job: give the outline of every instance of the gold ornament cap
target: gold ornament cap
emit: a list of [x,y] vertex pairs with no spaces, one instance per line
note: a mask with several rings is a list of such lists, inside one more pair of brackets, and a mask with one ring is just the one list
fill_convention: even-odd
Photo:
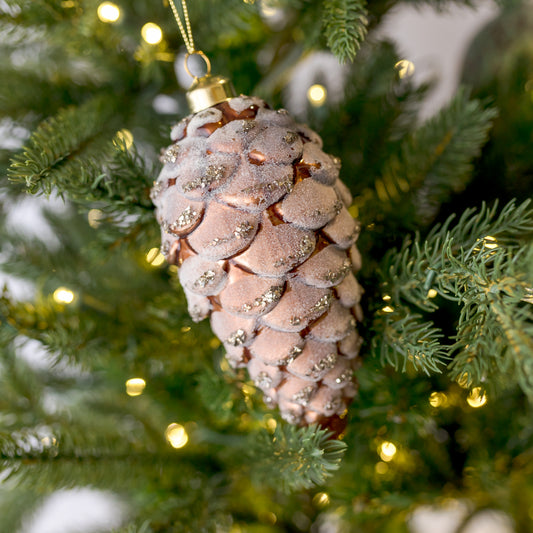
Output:
[[222,76],[214,76],[208,75],[195,79],[186,94],[188,104],[191,112],[196,113],[217,104],[228,100],[237,96],[236,92],[230,80]]

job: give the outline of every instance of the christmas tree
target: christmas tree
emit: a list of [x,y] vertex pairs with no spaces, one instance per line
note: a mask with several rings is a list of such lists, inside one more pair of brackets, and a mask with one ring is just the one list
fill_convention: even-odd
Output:
[[[340,176],[353,196],[348,211],[362,226],[357,244],[363,263],[356,277],[364,289],[356,399],[339,417],[320,424],[292,425],[262,402],[263,396],[244,368],[232,368],[207,321],[193,322],[175,265],[165,262],[150,192],[162,166],[159,157],[173,125],[190,113],[174,72],[186,53],[168,5],[142,0],[115,3],[96,0],[4,0],[0,2],[1,217],[0,252],[3,273],[30,283],[22,296],[4,288],[0,301],[0,533],[17,533],[48,496],[61,488],[90,487],[115,492],[128,508],[118,532],[161,532],[408,531],[409,518],[421,505],[460,501],[465,506],[461,531],[484,509],[499,509],[511,517],[516,533],[533,530],[533,208],[529,201],[533,176],[533,9],[526,3],[502,3],[500,16],[476,38],[465,62],[464,84],[448,104],[424,122],[416,114],[431,88],[413,83],[409,65],[379,33],[380,21],[396,2],[352,0],[198,0],[189,3],[190,26],[217,73],[229,76],[239,93],[261,97],[275,110],[287,105],[285,88],[303,61],[318,50],[328,50],[342,63],[339,98],[328,98],[320,74],[305,91],[308,97],[298,117],[321,135],[325,151],[342,161]],[[10,211],[29,194],[61,198],[43,209],[47,224],[30,235],[8,224]],[[427,0],[439,9],[447,2]],[[53,239],[42,238],[51,228]]]

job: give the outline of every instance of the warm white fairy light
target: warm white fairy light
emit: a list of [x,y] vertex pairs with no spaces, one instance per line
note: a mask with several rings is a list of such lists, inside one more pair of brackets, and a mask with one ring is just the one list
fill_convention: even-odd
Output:
[[94,209],[89,210],[87,218],[88,218],[88,223],[92,228],[96,228],[101,224],[101,220],[105,217],[104,216],[103,212],[99,209],[94,208]]
[[120,143],[119,146],[123,147],[124,145],[126,149],[130,149],[133,144],[134,138],[132,132],[127,129],[122,129],[116,133],[116,138],[119,143]]
[[111,2],[103,2],[98,6],[97,11],[98,18],[103,22],[108,23],[112,23],[118,21],[121,15],[120,8],[115,4]]
[[498,244],[496,238],[492,236],[489,235],[484,237],[483,242],[484,247],[488,249],[494,249],[498,248]]
[[390,313],[394,312],[394,308],[388,305],[382,308],[382,311],[386,313]]
[[151,22],[148,22],[142,27],[141,32],[142,38],[149,44],[154,45],[159,43],[162,41],[163,35],[162,29],[156,24]]
[[394,67],[398,72],[399,77],[402,79],[409,77],[413,75],[415,70],[415,64],[410,61],[406,59],[402,59],[396,63]]
[[158,248],[153,248],[149,250],[149,251],[146,255],[146,261],[153,266],[159,266],[163,264],[165,260],[165,258]]
[[322,106],[325,102],[327,98],[327,92],[326,88],[322,85],[318,84],[315,84],[308,88],[307,97],[312,106],[317,107]]
[[386,462],[391,461],[397,452],[397,447],[393,442],[385,441],[381,443],[378,449],[378,453],[382,460]]
[[75,298],[74,292],[67,288],[63,287],[60,287],[55,290],[53,294],[53,298],[57,303],[62,304],[69,304],[73,302]]
[[174,448],[179,449],[185,446],[189,440],[188,435],[184,427],[177,423],[171,423],[167,428],[165,432],[165,436],[170,445]]
[[146,386],[145,380],[141,378],[131,378],[126,381],[126,394],[132,397],[138,396],[142,394]]
[[484,406],[487,402],[487,398],[481,387],[474,387],[470,392],[467,398],[467,402],[470,406],[474,408],[478,408]]
[[442,392],[439,392],[435,391],[430,394],[429,399],[429,404],[433,407],[437,408],[439,407],[443,407],[448,404],[448,399],[446,394]]
[[328,494],[324,492],[318,492],[313,498],[313,502],[316,506],[320,507],[324,507],[330,503],[330,498]]
[[429,289],[427,294],[427,298],[435,298],[438,294],[438,292],[434,289]]

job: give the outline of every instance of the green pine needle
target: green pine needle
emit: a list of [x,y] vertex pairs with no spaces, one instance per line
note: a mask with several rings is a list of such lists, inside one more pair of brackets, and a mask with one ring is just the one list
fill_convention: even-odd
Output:
[[365,38],[367,31],[367,12],[364,0],[326,0],[324,4],[324,29],[328,46],[341,62],[352,61]]
[[[518,206],[512,200],[497,216],[497,203],[490,209],[484,204],[480,210],[467,209],[455,226],[451,226],[452,217],[441,227],[437,226],[423,242],[419,235],[412,241],[407,238],[402,249],[388,254],[384,261],[386,273],[383,288],[386,304],[376,315],[375,328],[381,333],[374,341],[374,352],[380,355],[383,361],[404,369],[410,361],[418,369],[438,371],[445,359],[452,359],[449,368],[451,377],[470,384],[479,384],[491,374],[507,375],[510,371],[526,393],[533,398],[533,310],[529,298],[532,284],[533,245],[524,245],[533,233],[533,210],[529,200]],[[412,308],[431,313],[438,308],[437,296],[456,302],[460,307],[456,335],[446,344],[441,344],[442,333],[429,322],[423,322]]]
[[[412,209],[413,201],[420,217],[426,221],[433,218],[439,205],[450,197],[452,192],[459,192],[466,184],[472,169],[472,161],[480,152],[488,137],[488,133],[497,114],[494,109],[484,109],[480,101],[470,100],[468,91],[461,89],[448,106],[443,109],[404,140],[400,148],[399,154],[389,159],[380,178],[376,182],[376,193],[382,202],[396,209],[398,205],[404,205],[406,209]],[[406,197],[411,200],[405,203]]]
[[250,445],[251,461],[253,465],[252,475],[258,482],[267,484],[275,488],[281,488],[284,492],[288,492],[303,489],[322,484],[338,468],[347,447],[344,442],[331,439],[331,433],[326,430],[311,426],[302,428],[286,424],[278,424],[273,434],[265,430],[253,436]]

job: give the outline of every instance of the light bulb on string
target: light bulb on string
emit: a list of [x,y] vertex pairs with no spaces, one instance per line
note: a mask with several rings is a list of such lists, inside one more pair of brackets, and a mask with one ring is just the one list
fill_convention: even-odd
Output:
[[327,92],[326,88],[322,85],[318,84],[315,84],[308,88],[307,95],[308,99],[312,106],[317,107],[322,106],[325,102],[327,98]]
[[141,32],[142,37],[147,44],[155,45],[161,42],[163,38],[163,33],[161,28],[157,24],[149,22],[142,27]]
[[398,76],[402,79],[409,77],[413,75],[415,71],[415,64],[410,61],[406,59],[402,59],[396,63],[394,67],[398,72]]
[[387,462],[391,461],[397,452],[397,447],[393,442],[385,441],[381,443],[378,449],[378,453],[382,460],[383,461]]
[[113,23],[119,20],[121,13],[120,8],[115,4],[111,2],[103,2],[98,6],[97,11],[98,18],[105,23]]
[[474,387],[470,392],[467,398],[467,402],[470,406],[474,408],[478,408],[484,406],[487,402],[487,398],[483,391],[481,387]]
[[60,287],[55,290],[53,294],[53,298],[56,303],[63,304],[70,304],[74,301],[75,297],[74,292],[67,288],[63,287]]
[[167,428],[165,432],[165,436],[170,445],[175,449],[179,449],[185,446],[189,440],[188,435],[185,429],[181,424],[175,423],[171,423]]
[[138,396],[142,394],[146,386],[145,380],[141,378],[131,378],[126,381],[126,394],[132,397]]

